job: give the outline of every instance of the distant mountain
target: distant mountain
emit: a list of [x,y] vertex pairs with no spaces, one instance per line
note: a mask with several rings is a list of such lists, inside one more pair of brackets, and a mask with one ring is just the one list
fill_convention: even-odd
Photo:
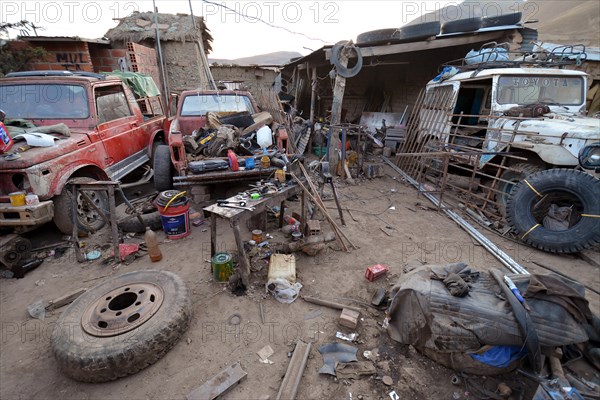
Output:
[[302,54],[296,52],[280,51],[271,53],[229,60],[227,59],[217,59],[209,58],[209,63],[245,65],[283,65],[290,61],[291,58],[302,57]]

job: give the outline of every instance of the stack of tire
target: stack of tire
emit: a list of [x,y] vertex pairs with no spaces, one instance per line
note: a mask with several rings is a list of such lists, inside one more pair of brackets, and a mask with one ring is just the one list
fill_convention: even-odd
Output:
[[428,22],[397,28],[382,29],[362,33],[357,37],[356,44],[360,46],[394,44],[424,40],[433,36],[476,31],[483,28],[488,28],[500,26],[509,26],[519,24],[523,13],[517,12],[495,16],[489,16],[460,19],[449,21],[442,23],[438,21]]

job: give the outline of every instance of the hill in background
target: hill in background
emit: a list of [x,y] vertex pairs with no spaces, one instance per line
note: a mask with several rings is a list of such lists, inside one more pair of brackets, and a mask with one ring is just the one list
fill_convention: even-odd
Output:
[[215,63],[222,64],[251,65],[282,65],[288,63],[291,58],[302,57],[302,54],[297,52],[281,51],[265,54],[248,57],[239,58],[230,60],[224,59],[217,59],[209,58],[209,63],[211,64]]

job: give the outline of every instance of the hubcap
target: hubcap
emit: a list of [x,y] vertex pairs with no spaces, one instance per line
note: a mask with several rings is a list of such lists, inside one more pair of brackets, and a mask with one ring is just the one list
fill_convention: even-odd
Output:
[[146,322],[159,310],[164,298],[163,290],[155,284],[146,282],[140,282],[119,287],[103,295],[87,307],[81,318],[81,324],[84,331],[91,335],[101,337],[113,336],[125,333],[134,329]]
[[[93,208],[86,202],[81,194],[78,194],[77,199],[77,213],[80,220],[86,225],[91,225],[96,221],[101,218],[97,211]],[[99,195],[94,191],[86,191],[86,193],[90,199],[98,208],[102,209],[102,202]]]

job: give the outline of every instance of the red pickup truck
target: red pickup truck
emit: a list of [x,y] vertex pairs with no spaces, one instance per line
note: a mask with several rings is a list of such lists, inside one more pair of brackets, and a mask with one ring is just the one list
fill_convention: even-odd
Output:
[[[63,123],[69,128],[69,135],[53,134],[54,145],[47,147],[26,147],[24,141],[17,141],[9,153],[0,155],[0,228],[12,226],[17,232],[28,230],[52,220],[65,235],[72,233],[70,193],[64,187],[73,178],[86,178],[92,180],[119,180],[151,159],[155,144],[165,141],[164,131],[167,122],[159,96],[141,97],[119,78],[115,76],[82,72],[58,71],[12,72],[0,80],[0,107],[6,115],[6,122],[9,133],[14,120],[23,120],[42,128]],[[76,210],[79,230],[84,231],[93,231],[102,227],[106,222],[79,197]],[[20,190],[39,196],[40,204],[15,207],[9,203],[9,194]],[[103,192],[88,192],[94,203],[102,210],[108,210],[107,197]]]

